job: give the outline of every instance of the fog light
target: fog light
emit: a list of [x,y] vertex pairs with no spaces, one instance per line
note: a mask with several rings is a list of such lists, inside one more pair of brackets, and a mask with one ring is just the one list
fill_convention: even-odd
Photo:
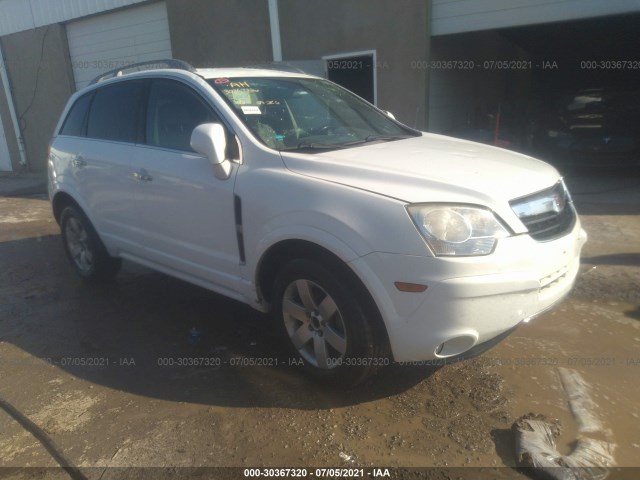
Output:
[[477,343],[477,338],[475,335],[462,335],[455,337],[449,339],[436,348],[436,356],[443,358],[462,354],[473,347]]
[[404,282],[394,282],[395,287],[400,291],[404,292],[413,293],[421,293],[427,290],[427,285]]

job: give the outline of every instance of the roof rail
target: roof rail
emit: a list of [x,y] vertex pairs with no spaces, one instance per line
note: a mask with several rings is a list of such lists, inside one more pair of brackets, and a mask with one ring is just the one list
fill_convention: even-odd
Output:
[[108,79],[121,76],[132,73],[149,70],[160,69],[172,69],[185,70],[195,74],[196,69],[188,63],[181,60],[171,59],[162,59],[158,60],[154,60],[136,63],[108,71],[98,76],[91,81],[89,85],[92,85]]
[[280,71],[292,73],[306,73],[301,69],[284,62],[274,62],[272,63],[259,64],[243,66],[242,68],[249,68],[264,69]]

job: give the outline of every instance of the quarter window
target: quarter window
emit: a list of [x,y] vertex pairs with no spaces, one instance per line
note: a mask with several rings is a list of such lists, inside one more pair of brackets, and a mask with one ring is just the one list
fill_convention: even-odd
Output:
[[98,89],[91,107],[87,129],[87,136],[92,138],[125,142],[134,143],[138,141],[139,112],[141,111],[145,81],[128,81]]
[[60,134],[72,136],[86,136],[86,122],[88,110],[91,104],[91,101],[93,97],[93,92],[80,97],[71,108],[63,125]]
[[146,143],[150,145],[177,150],[193,151],[190,146],[190,140],[193,130],[199,125],[205,123],[215,123],[220,121],[213,111],[193,89],[178,82],[167,80],[155,80],[152,84],[148,104],[146,128]]

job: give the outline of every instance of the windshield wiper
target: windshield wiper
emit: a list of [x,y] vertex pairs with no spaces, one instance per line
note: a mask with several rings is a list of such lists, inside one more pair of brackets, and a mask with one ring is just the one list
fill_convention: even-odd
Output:
[[390,141],[402,139],[410,138],[410,136],[404,135],[389,135],[377,134],[374,134],[367,136],[364,141],[365,142],[380,141]]
[[363,139],[340,144],[326,144],[302,141],[295,147],[287,148],[282,150],[288,151],[301,150],[327,150],[344,149],[369,142],[378,141],[390,141],[409,138],[411,136],[401,135],[384,135],[372,134]]
[[328,150],[339,149],[346,148],[342,145],[338,144],[329,145],[331,144],[325,144],[302,141],[295,147],[288,148],[282,149],[286,151],[299,150]]

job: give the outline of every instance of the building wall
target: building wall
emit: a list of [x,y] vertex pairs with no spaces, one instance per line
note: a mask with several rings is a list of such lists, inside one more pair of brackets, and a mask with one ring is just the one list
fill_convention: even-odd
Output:
[[392,111],[399,120],[409,125],[424,128],[426,121],[426,69],[415,68],[417,62],[427,59],[429,32],[427,17],[429,0],[310,0],[279,0],[279,13],[283,60],[315,60],[327,55],[369,50],[376,50],[377,60],[377,75],[378,107]]
[[433,35],[439,35],[545,23],[581,19],[640,11],[640,1],[632,0],[547,0],[543,2],[539,0],[433,0],[432,31]]
[[184,60],[198,67],[213,67],[263,64],[273,61],[268,5],[267,0],[226,0],[222,1],[200,0],[166,0],[171,40],[171,45],[174,58]]
[[[46,169],[48,145],[59,117],[69,97],[74,91],[68,48],[64,27],[60,23],[4,36],[1,41],[13,94],[16,113],[19,120],[25,145],[27,161],[30,171],[42,171]],[[5,129],[11,123],[5,122]]]

